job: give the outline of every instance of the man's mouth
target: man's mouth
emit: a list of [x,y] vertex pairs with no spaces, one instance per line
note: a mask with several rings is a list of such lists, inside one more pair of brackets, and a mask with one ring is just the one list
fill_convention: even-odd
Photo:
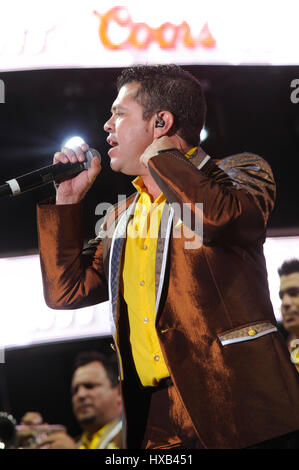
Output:
[[92,405],[90,404],[82,404],[78,406],[77,405],[76,411],[78,412],[87,411],[85,410],[92,407]]
[[116,139],[110,136],[106,139],[108,143],[111,147],[115,147],[119,145]]
[[108,144],[111,146],[111,147],[108,152],[109,157],[113,157],[115,152],[115,148],[119,146],[119,145],[117,141],[114,137],[110,136],[107,139]]
[[299,312],[292,312],[294,313],[285,314],[284,321],[287,324],[295,322],[293,321],[298,322],[299,320]]

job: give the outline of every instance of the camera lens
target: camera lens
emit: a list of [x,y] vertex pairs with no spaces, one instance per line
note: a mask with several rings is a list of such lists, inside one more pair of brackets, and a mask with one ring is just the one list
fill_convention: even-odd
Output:
[[7,448],[8,448],[14,445],[16,440],[16,422],[12,415],[9,414],[5,412],[0,412],[0,449]]

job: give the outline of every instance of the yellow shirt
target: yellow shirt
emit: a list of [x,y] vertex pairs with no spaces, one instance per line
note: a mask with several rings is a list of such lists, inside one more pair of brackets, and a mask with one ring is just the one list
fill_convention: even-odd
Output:
[[299,342],[298,338],[294,338],[294,336],[288,343],[288,347],[291,359],[291,360],[294,364],[298,372],[299,372]]
[[141,195],[136,205],[134,215],[127,227],[127,237],[122,277],[123,295],[128,307],[130,330],[130,339],[135,366],[141,382],[145,386],[156,385],[161,378],[170,376],[164,360],[155,328],[155,263],[157,239],[162,212],[166,201],[164,194],[160,194],[153,204],[144,184],[142,178],[138,177],[132,182]]
[[[95,433],[93,434],[91,438],[88,438],[87,434],[83,433],[81,437],[81,444],[78,449],[98,449],[103,436],[106,432],[108,428],[110,425],[110,423],[108,423]],[[108,449],[118,449],[118,448],[112,440],[105,448]]]
[[[135,366],[141,382],[143,386],[154,386],[163,378],[170,375],[161,350],[155,327],[155,305],[156,301],[155,290],[155,265],[157,241],[162,212],[166,201],[165,195],[161,193],[153,203],[141,177],[137,177],[133,182],[140,195],[136,205],[134,215],[127,227],[127,235],[122,276],[122,293],[128,307],[128,311],[130,330],[130,339]],[[191,157],[197,148],[193,148],[186,155],[187,159]]]

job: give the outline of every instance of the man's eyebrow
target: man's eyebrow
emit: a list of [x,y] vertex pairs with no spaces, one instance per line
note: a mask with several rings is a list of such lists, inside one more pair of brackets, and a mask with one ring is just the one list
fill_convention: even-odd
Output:
[[112,105],[111,110],[111,112],[119,111],[120,110],[124,110],[125,108],[121,105],[115,104],[117,105]]

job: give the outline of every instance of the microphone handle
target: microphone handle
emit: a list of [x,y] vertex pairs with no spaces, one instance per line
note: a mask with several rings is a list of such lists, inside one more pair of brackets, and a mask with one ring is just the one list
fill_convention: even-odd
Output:
[[0,188],[0,197],[10,195],[12,195],[12,192],[10,187],[8,183],[1,185]]
[[10,195],[14,196],[33,189],[40,187],[49,183],[54,182],[58,184],[66,180],[74,177],[84,170],[90,168],[92,158],[96,156],[101,162],[101,155],[94,149],[90,148],[85,154],[86,161],[73,163],[69,162],[65,164],[60,162],[23,175],[8,181],[0,187],[0,197],[3,196]]
[[86,162],[66,163],[66,164],[59,162],[59,163],[45,167],[30,173],[21,176],[11,180],[7,182],[11,189],[11,193],[14,195],[40,187],[49,183],[54,182],[58,184],[77,175],[86,168]]

